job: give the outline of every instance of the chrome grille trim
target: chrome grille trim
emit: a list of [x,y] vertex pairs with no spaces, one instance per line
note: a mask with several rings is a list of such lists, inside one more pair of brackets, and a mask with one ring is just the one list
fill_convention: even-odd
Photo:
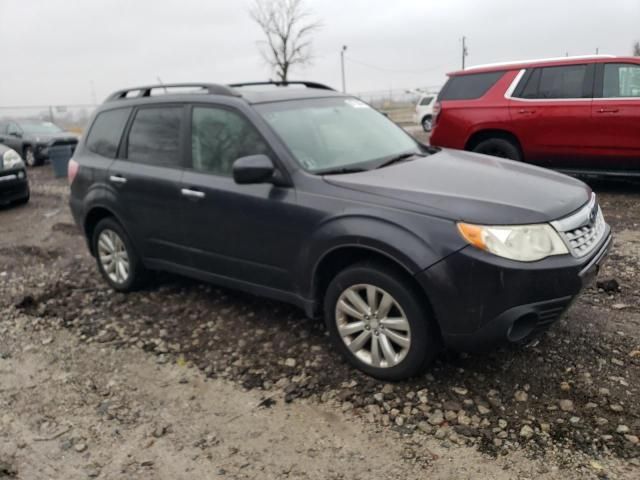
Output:
[[602,239],[606,231],[606,224],[600,208],[597,203],[595,194],[592,194],[590,201],[577,212],[569,216],[550,223],[560,234],[568,248],[574,257],[580,258],[592,253]]

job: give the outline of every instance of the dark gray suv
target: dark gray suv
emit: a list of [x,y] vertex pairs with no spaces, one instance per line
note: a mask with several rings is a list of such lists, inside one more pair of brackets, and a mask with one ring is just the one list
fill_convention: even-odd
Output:
[[459,349],[491,348],[501,343],[524,343],[558,319],[587,282],[593,279],[609,248],[612,236],[591,190],[578,180],[532,166],[466,152],[438,150],[420,144],[390,120],[360,100],[315,83],[293,82],[287,84],[165,85],[116,91],[97,111],[70,164],[71,208],[105,279],[116,290],[127,291],[140,287],[151,270],[165,270],[295,304],[311,316],[323,315],[335,345],[353,365],[380,379],[401,379],[418,373],[444,347]]

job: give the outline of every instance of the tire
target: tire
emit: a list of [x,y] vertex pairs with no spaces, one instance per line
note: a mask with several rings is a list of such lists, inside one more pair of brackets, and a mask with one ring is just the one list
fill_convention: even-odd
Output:
[[431,132],[432,128],[432,117],[429,115],[423,118],[421,123],[424,131],[427,132]]
[[512,141],[502,138],[489,138],[491,139],[484,140],[477,144],[472,150],[474,152],[497,157],[518,161],[522,161],[522,155],[517,145]]
[[[135,250],[129,237],[120,224],[112,217],[108,217],[101,220],[94,229],[92,240],[92,245],[99,271],[110,286],[115,290],[121,292],[128,292],[138,290],[148,281],[148,272],[142,263],[141,259]],[[115,253],[117,258],[113,259]],[[109,262],[110,257],[113,261]]]
[[30,194],[27,194],[26,196],[20,199],[15,202],[16,205],[24,205],[28,203],[30,199]]
[[[339,273],[328,286],[324,301],[325,321],[333,344],[349,363],[371,376],[382,380],[397,381],[414,376],[422,371],[433,359],[440,350],[439,336],[426,303],[420,294],[399,270],[370,262],[363,262],[350,267]],[[362,314],[365,308],[373,304],[375,310],[379,308],[388,310],[384,318],[377,319],[377,313],[371,316]],[[354,294],[358,295],[365,305],[357,306],[358,302],[351,300]],[[370,302],[368,290],[375,292]],[[391,296],[391,301],[385,301],[385,295]],[[382,304],[391,305],[388,309]],[[404,345],[397,343],[400,339]]]
[[24,148],[23,155],[25,164],[29,167],[33,167],[41,165],[42,162],[36,159],[34,150],[31,146],[27,146]]

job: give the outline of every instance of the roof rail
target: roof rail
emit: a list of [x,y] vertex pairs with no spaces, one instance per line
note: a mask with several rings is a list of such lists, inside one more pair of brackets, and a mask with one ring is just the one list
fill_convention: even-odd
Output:
[[[204,83],[176,83],[174,84],[163,84],[144,86],[124,89],[116,91],[107,98],[106,102],[123,99],[134,98],[151,97],[152,90],[165,90],[168,94],[168,89],[177,88],[200,88],[206,93],[210,94],[232,96],[240,96],[233,89],[225,85]],[[129,95],[136,92],[138,93],[135,95]]]
[[313,88],[318,89],[335,91],[334,89],[326,85],[320,83],[307,81],[264,81],[262,82],[252,82],[236,83],[228,85],[229,87],[234,88],[257,86],[262,86],[271,85],[279,87],[285,87],[289,85],[303,85],[308,88]]
[[586,59],[611,58],[615,58],[615,55],[598,54],[600,55],[590,55],[572,56],[556,57],[536,59],[502,62],[484,64],[466,67],[466,70],[489,68],[524,64],[548,62],[557,62]]

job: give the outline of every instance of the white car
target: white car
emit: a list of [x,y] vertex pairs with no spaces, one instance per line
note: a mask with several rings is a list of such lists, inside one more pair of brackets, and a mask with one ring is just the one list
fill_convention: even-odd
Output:
[[414,123],[421,124],[425,132],[430,132],[432,128],[433,106],[436,102],[437,94],[431,93],[421,95],[415,107],[414,119]]

